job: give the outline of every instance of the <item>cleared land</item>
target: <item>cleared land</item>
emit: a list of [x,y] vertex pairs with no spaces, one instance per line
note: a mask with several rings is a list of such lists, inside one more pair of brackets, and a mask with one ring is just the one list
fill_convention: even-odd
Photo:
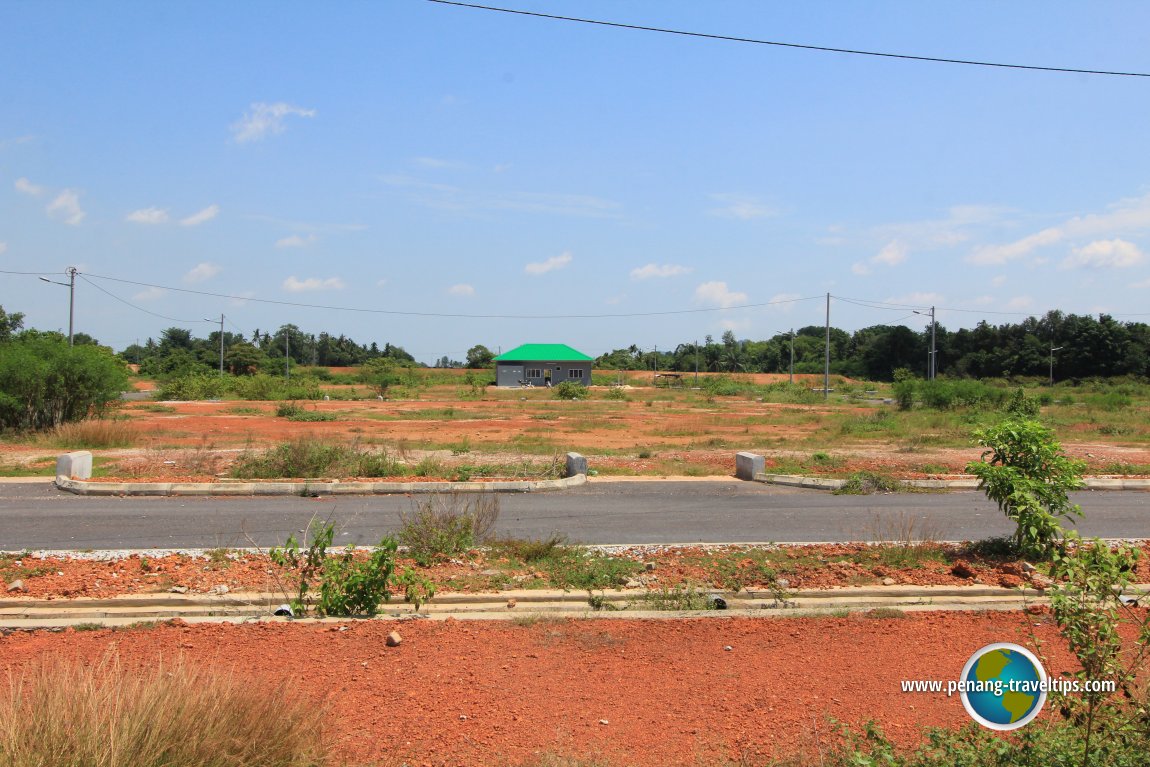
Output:
[[[573,450],[590,456],[592,469],[603,475],[697,476],[733,474],[735,451],[752,450],[767,455],[769,472],[843,476],[862,470],[908,478],[955,476],[980,453],[971,440],[972,430],[1002,415],[990,407],[898,410],[888,386],[832,378],[832,395],[824,402],[821,376],[797,376],[793,387],[780,375],[702,375],[697,383],[690,374],[679,387],[653,386],[651,373],[596,373],[596,381],[623,381],[623,386],[592,385],[588,400],[560,401],[552,390],[468,387],[464,371],[426,371],[381,401],[364,385],[335,383],[322,386],[328,400],[300,401],[290,416],[277,416],[284,403],[232,400],[206,402],[125,401],[114,419],[63,427],[58,433],[5,441],[0,447],[0,472],[8,474],[51,473],[56,452],[72,449],[94,449],[98,475],[130,479],[177,478],[204,480],[230,473],[237,458],[268,447],[302,439],[353,445],[367,452],[387,454],[397,472],[431,478],[528,477],[555,474],[560,454]],[[1087,462],[1089,474],[1104,476],[1150,476],[1150,388],[1128,384],[1134,395],[1116,395],[1108,384],[1055,388],[1041,416],[1054,428],[1068,453]],[[135,382],[141,392],[155,389],[152,381]]]

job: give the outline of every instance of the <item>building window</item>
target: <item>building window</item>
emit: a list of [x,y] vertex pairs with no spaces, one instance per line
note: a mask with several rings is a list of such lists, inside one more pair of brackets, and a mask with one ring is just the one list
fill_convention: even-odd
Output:
[[584,370],[580,369],[570,369],[568,377],[570,379],[582,379]]
[[531,379],[536,379],[542,377],[542,373],[541,369],[528,369],[526,372],[526,378]]

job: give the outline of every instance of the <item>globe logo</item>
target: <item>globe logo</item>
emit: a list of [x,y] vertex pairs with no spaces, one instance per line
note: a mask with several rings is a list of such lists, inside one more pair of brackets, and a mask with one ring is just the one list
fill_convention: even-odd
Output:
[[1011,643],[994,643],[981,648],[972,655],[963,668],[960,685],[962,703],[971,717],[985,727],[1000,731],[1014,730],[1031,722],[1041,711],[1047,697],[1047,675],[1039,660],[1027,649]]

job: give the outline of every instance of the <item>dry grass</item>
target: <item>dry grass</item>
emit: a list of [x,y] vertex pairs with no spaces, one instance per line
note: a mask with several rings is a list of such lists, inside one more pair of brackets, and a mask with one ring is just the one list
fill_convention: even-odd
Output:
[[10,677],[7,694],[0,697],[0,767],[110,767],[162,765],[169,767],[312,767],[327,763],[327,751],[320,737],[323,709],[298,698],[284,681],[270,686],[182,664],[143,671],[127,670],[110,654],[100,662],[85,667],[80,662],[48,659]]
[[89,419],[82,421],[63,424],[40,436],[38,441],[46,446],[71,450],[80,449],[124,448],[135,445],[140,435],[137,429],[127,421],[116,419]]

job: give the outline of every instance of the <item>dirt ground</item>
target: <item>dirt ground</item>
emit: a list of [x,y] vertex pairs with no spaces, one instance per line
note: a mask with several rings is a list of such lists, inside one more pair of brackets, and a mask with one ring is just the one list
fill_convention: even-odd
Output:
[[[0,637],[0,676],[42,658],[77,657],[92,661],[111,651],[130,667],[184,659],[270,683],[289,676],[293,693],[329,704],[327,734],[341,756],[357,764],[481,767],[524,764],[546,754],[594,758],[610,764],[655,767],[761,763],[762,757],[805,753],[812,764],[834,736],[830,719],[857,726],[874,719],[900,744],[917,743],[920,726],[958,727],[970,722],[957,695],[902,693],[901,680],[954,680],[973,651],[992,642],[1013,641],[1032,648],[1041,639],[1048,673],[1059,674],[1070,662],[1047,616],[1021,613],[919,613],[900,618],[723,618],[672,620],[523,620],[516,622],[421,621],[332,624],[171,625],[116,631],[17,632]],[[390,649],[384,641],[392,629],[401,632],[402,644]]]

